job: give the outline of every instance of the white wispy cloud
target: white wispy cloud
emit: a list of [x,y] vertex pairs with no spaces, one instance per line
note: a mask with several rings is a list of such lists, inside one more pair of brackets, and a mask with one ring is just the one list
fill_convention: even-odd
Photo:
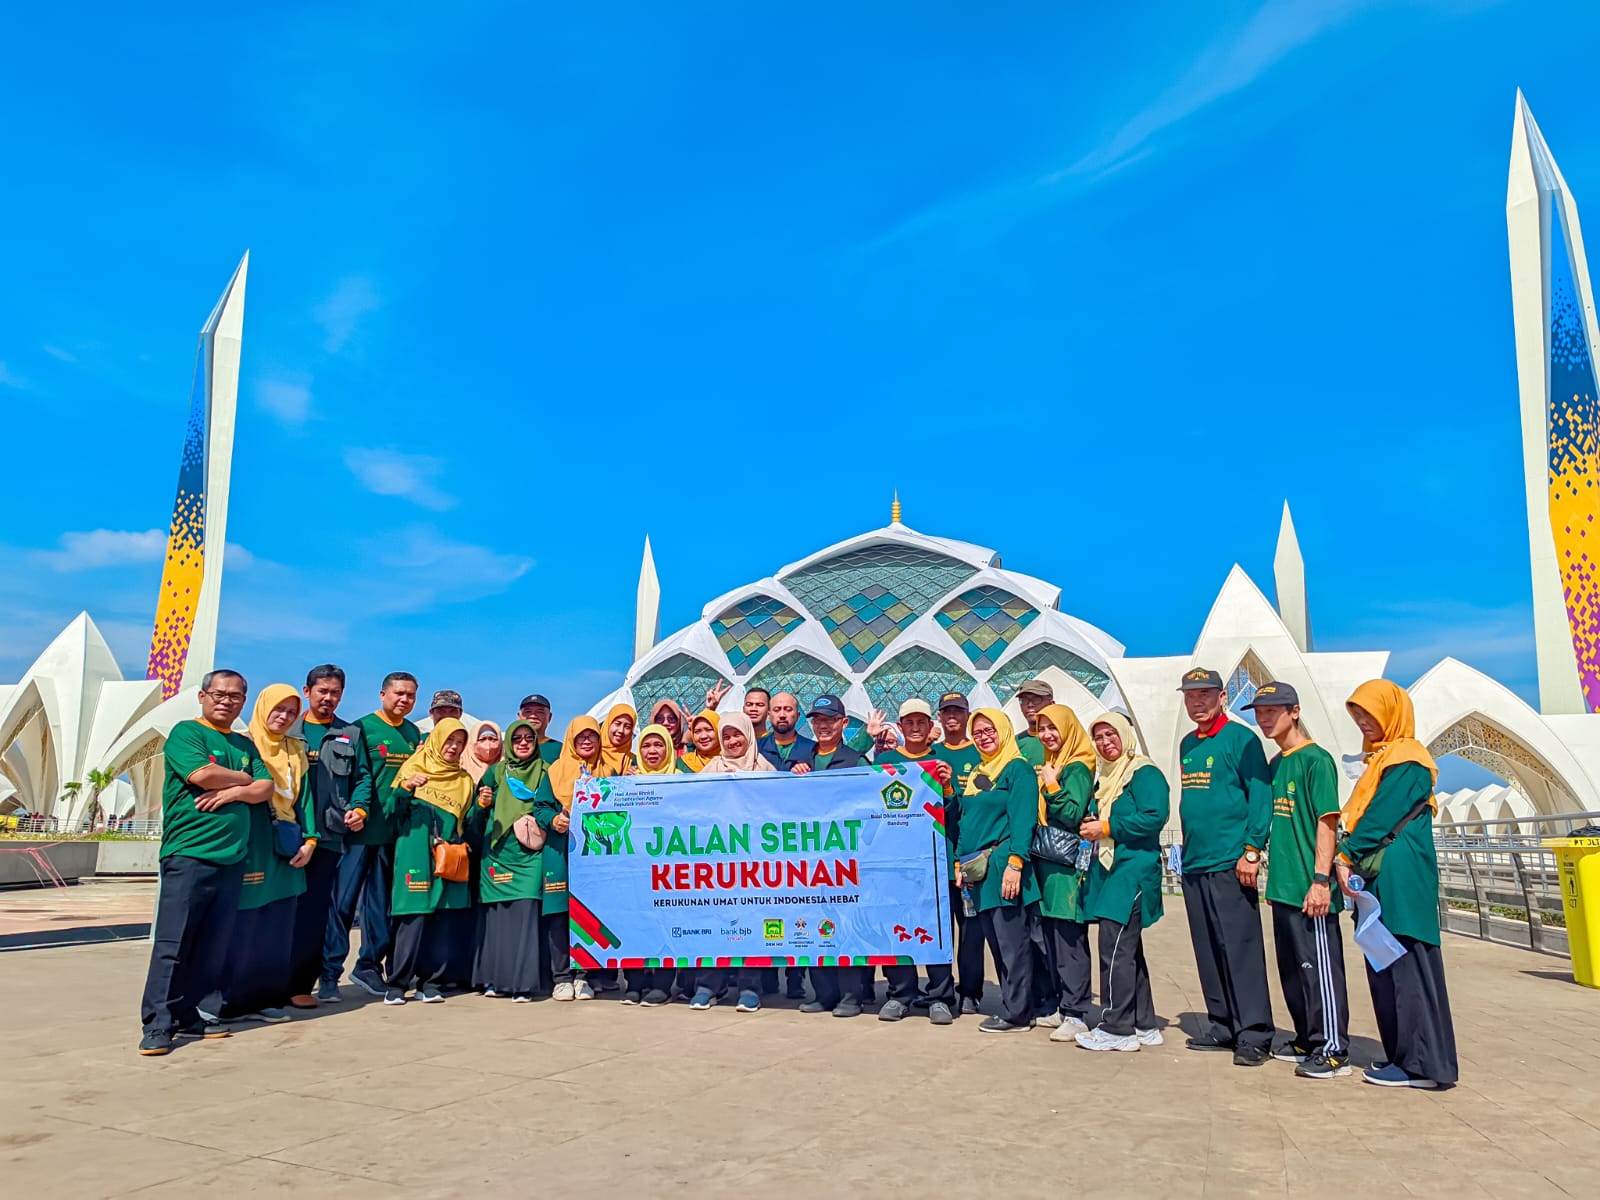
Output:
[[297,375],[290,377],[282,377],[263,379],[256,384],[255,391],[258,404],[288,426],[302,426],[310,416],[312,397],[310,376]]
[[46,344],[41,347],[44,353],[57,360],[71,364],[79,362],[75,355],[55,345]]
[[5,362],[0,361],[0,387],[8,387],[24,391],[30,387],[29,381],[9,370]]
[[[31,556],[34,562],[58,573],[160,562],[165,556],[169,534],[166,530],[154,529],[141,531],[97,529],[89,531],[69,531],[61,535],[54,549],[34,551]],[[240,544],[228,543],[226,549],[226,564],[229,570],[249,570],[258,563],[256,556]]]
[[377,294],[370,280],[360,276],[351,276],[339,281],[330,295],[313,309],[313,317],[325,332],[324,349],[330,353],[338,353],[350,339],[362,317],[377,310],[380,306]]
[[457,500],[439,489],[434,481],[444,468],[444,460],[432,456],[414,455],[392,450],[355,447],[345,450],[344,461],[356,478],[367,490],[379,495],[402,497],[424,508],[440,511],[453,507]]

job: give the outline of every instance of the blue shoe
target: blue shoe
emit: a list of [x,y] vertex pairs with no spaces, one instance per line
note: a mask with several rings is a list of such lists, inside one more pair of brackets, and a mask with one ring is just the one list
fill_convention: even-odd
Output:
[[316,997],[319,1003],[338,1003],[342,1001],[342,996],[337,980],[323,980],[319,986]]
[[1364,1082],[1378,1086],[1421,1089],[1426,1090],[1435,1089],[1439,1086],[1434,1080],[1411,1076],[1400,1067],[1392,1063],[1376,1066],[1365,1071],[1363,1075]]
[[709,988],[698,988],[689,1003],[689,1008],[701,1010],[708,1009],[715,1004],[715,996]]
[[752,990],[745,990],[740,993],[736,1007],[736,1012],[744,1013],[755,1012],[759,1010],[761,1006],[759,994]]

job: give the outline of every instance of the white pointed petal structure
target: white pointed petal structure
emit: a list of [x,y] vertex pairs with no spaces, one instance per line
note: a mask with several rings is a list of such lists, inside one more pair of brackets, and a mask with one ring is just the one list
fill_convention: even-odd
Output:
[[1517,95],[1507,194],[1507,218],[1531,562],[1540,706],[1545,714],[1600,713],[1600,415],[1600,396],[1594,368],[1600,339],[1576,204],[1520,91]]
[[1274,559],[1274,575],[1279,615],[1302,652],[1309,651],[1311,644],[1310,624],[1304,563],[1288,504],[1284,503],[1277,548]]
[[[0,689],[0,771],[14,790],[10,804],[75,823],[100,799],[87,779],[91,769],[132,776],[136,808],[145,816],[159,808],[161,747],[173,723],[198,711],[193,689],[163,703],[159,680],[125,681],[107,644],[89,615],[80,614],[52,641],[15,686]],[[126,802],[126,793],[117,789],[118,803]]]
[[660,628],[659,611],[661,594],[650,542],[647,535],[645,541],[636,601],[636,620],[634,644],[634,660],[644,658],[658,641]]
[[245,296],[249,258],[246,252],[200,332],[187,427],[146,676],[161,681],[164,695],[172,697],[185,687],[194,687],[213,666],[223,573]]

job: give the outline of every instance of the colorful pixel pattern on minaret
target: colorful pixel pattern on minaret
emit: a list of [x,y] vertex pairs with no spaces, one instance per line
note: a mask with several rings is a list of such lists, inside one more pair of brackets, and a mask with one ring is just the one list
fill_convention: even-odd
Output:
[[163,695],[169,698],[212,668],[220,594],[248,256],[247,252],[200,333],[176,496],[170,523],[168,545],[156,611],[146,678],[161,681]]

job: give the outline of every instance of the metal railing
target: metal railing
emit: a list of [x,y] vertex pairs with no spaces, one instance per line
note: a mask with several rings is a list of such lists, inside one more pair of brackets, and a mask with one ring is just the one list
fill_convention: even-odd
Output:
[[161,821],[157,819],[85,819],[74,822],[51,817],[35,816],[22,817],[6,816],[0,818],[0,834],[70,838],[84,837],[97,834],[110,834],[123,837],[157,839],[161,834]]

